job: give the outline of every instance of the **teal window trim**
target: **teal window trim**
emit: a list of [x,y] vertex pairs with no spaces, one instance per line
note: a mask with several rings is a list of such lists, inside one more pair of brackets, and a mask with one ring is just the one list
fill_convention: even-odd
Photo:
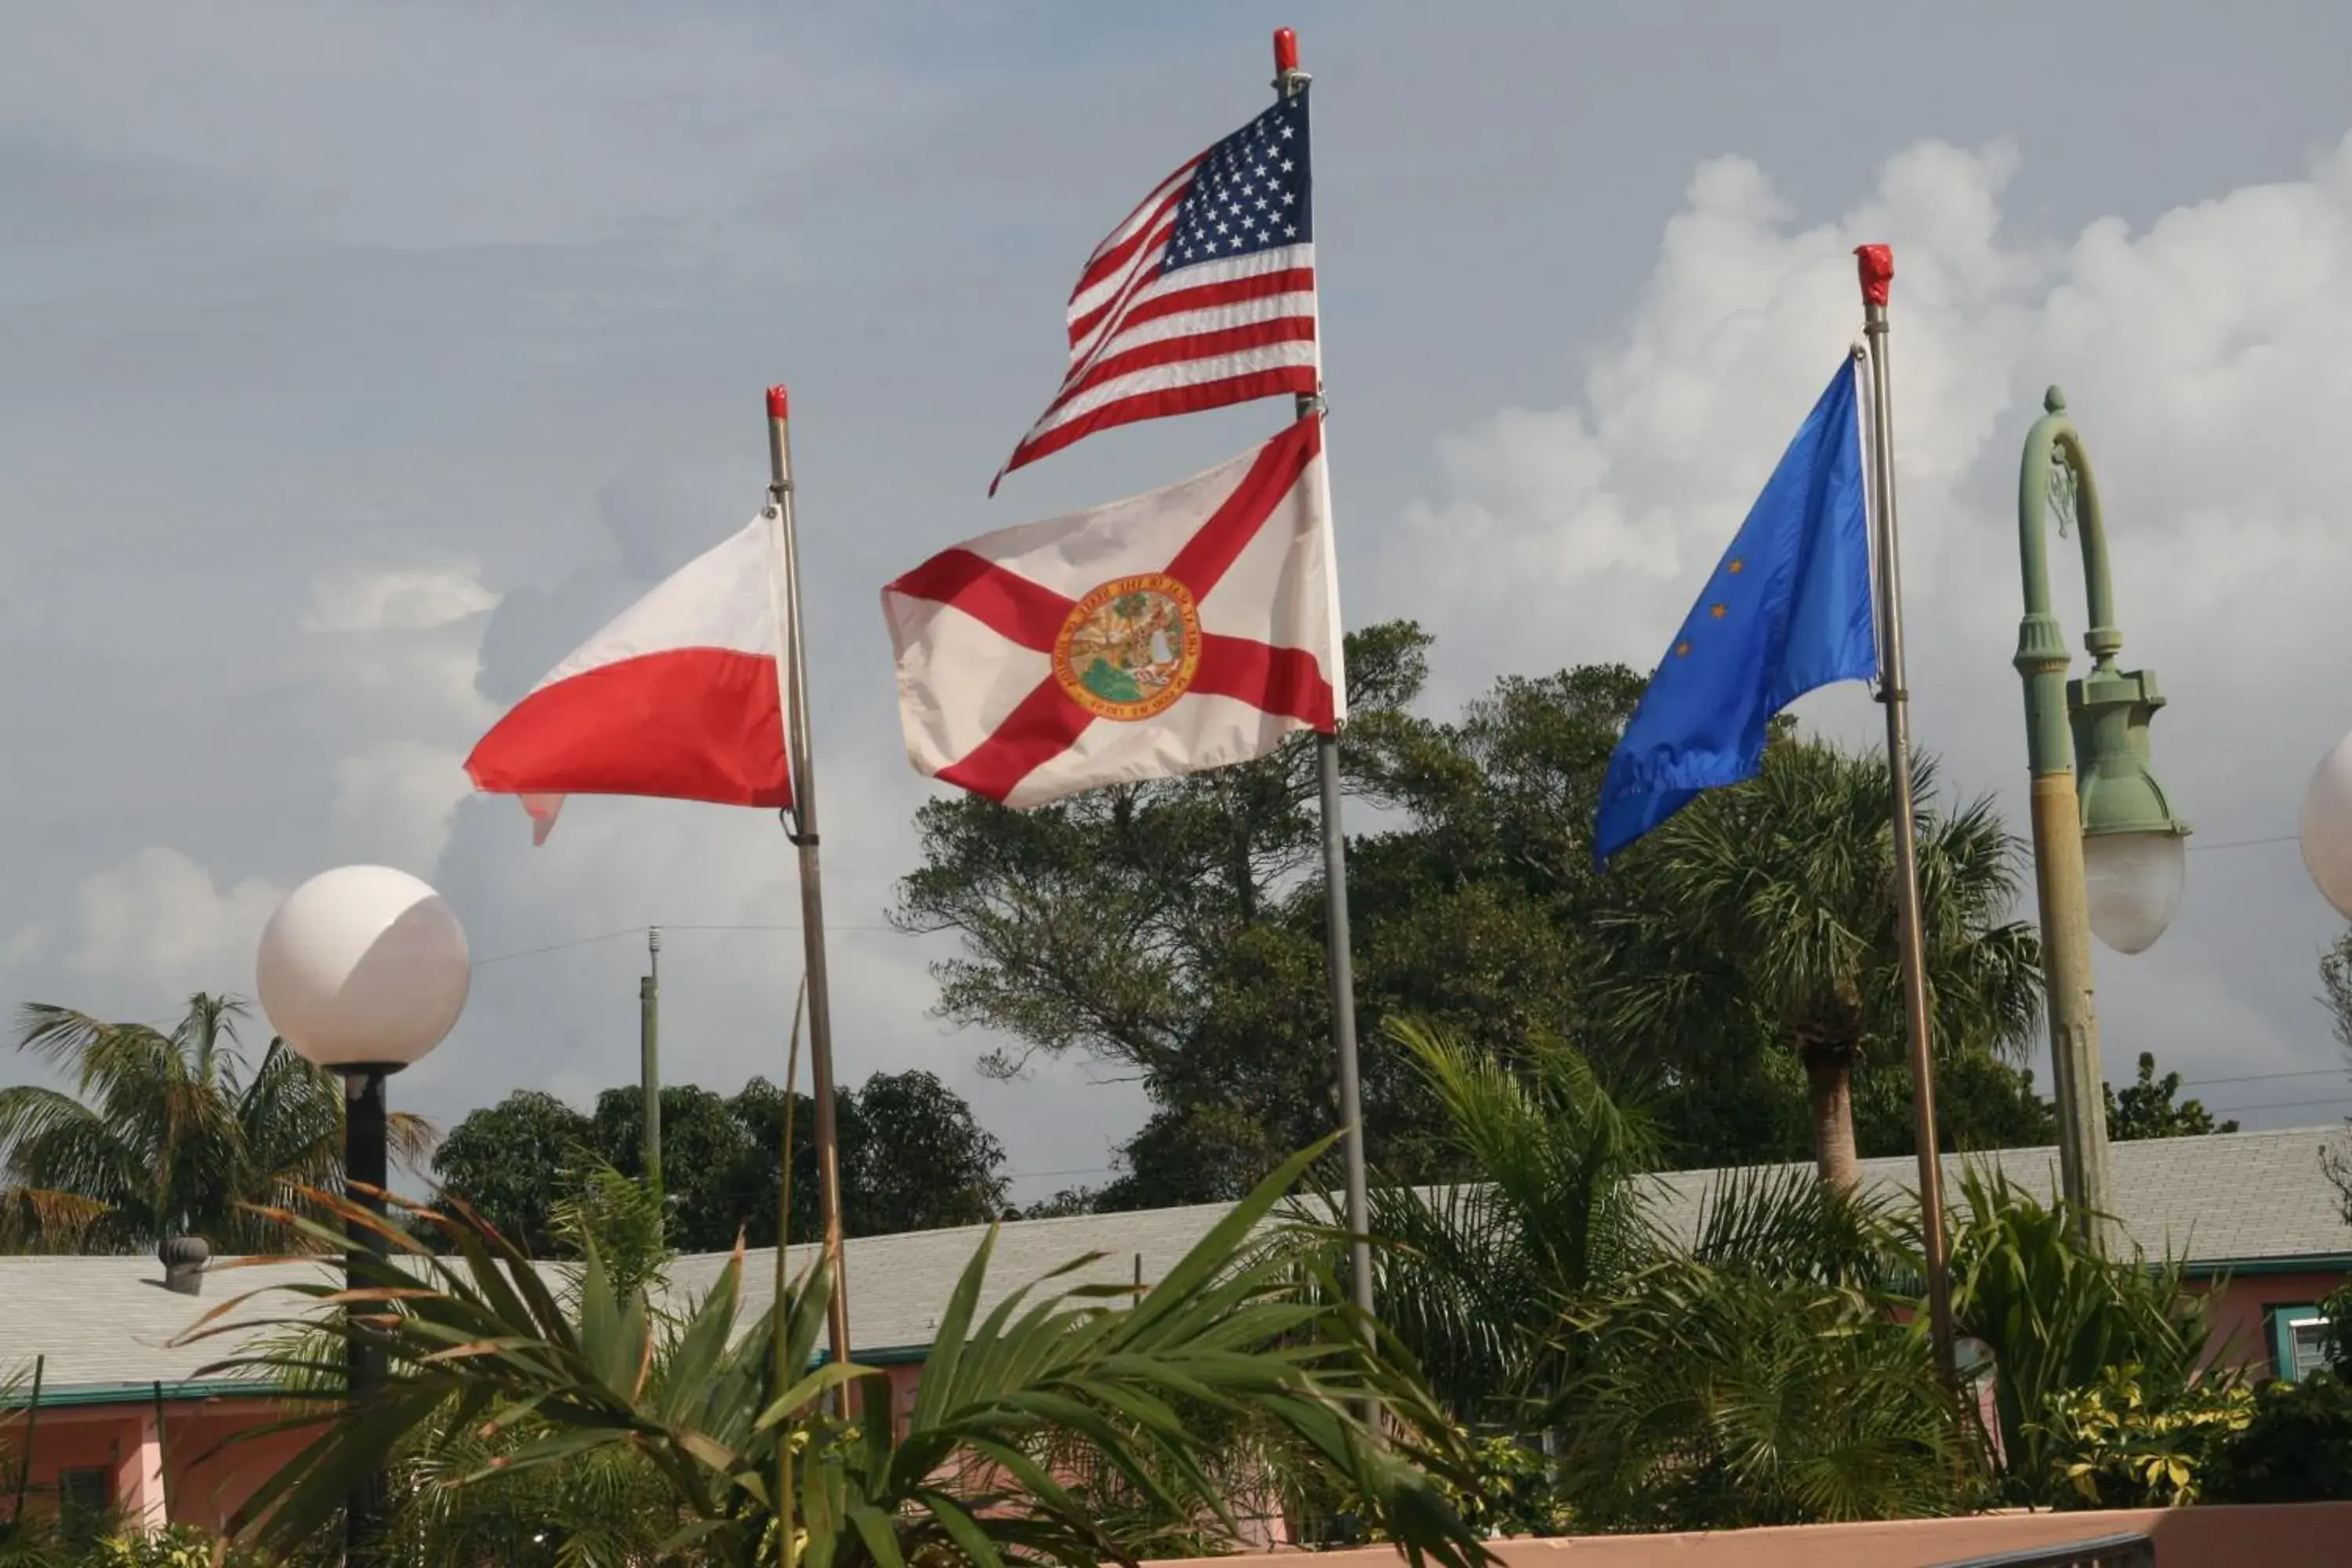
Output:
[[2266,1304],[2263,1310],[2265,1337],[2269,1343],[2273,1377],[2286,1381],[2299,1381],[2300,1371],[2294,1343],[2294,1327],[2295,1323],[2323,1317],[2316,1303],[2280,1302]]

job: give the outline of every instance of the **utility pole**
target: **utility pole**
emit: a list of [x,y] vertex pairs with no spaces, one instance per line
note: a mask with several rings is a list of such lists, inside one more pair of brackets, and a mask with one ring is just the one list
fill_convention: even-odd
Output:
[[658,963],[662,939],[659,927],[648,927],[647,938],[649,972],[640,982],[640,1045],[643,1115],[643,1170],[645,1181],[658,1198],[663,1188],[661,1145],[660,1084],[658,1052]]

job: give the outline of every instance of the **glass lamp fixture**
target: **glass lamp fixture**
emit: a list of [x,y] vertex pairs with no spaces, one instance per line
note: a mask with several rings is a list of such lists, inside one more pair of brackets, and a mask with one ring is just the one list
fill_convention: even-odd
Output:
[[2179,910],[2185,884],[2185,840],[2191,829],[2174,815],[2168,795],[2149,767],[2148,724],[2165,700],[2150,671],[2118,671],[2105,660],[2084,679],[2068,683],[2068,706],[2077,760],[2088,920],[2093,934],[2113,950],[2129,955],[2146,951],[2163,935]]
[[2185,883],[2185,838],[2181,834],[2167,832],[2125,832],[2086,837],[2084,842],[2087,913],[2091,931],[2103,943],[2123,954],[2136,954],[2145,951],[2165,933],[2179,909]]

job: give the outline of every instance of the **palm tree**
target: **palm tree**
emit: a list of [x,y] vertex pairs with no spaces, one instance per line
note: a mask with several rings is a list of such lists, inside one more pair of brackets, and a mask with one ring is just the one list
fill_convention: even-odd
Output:
[[[110,1023],[72,1009],[37,1002],[20,1009],[16,1047],[67,1074],[72,1092],[30,1084],[0,1089],[0,1247],[34,1250],[124,1250],[150,1247],[173,1235],[198,1236],[223,1252],[269,1251],[289,1239],[282,1225],[253,1211],[290,1208],[305,1190],[340,1183],[343,1094],[334,1076],[306,1062],[274,1037],[250,1071],[237,1029],[249,1009],[234,997],[197,994],[169,1033],[142,1023]],[[411,1164],[430,1148],[433,1129],[416,1116],[394,1115],[388,1125],[394,1153]]]
[[1660,1143],[1645,1117],[1618,1106],[1578,1053],[1551,1042],[1531,1041],[1512,1068],[1446,1031],[1392,1018],[1385,1031],[1407,1055],[1440,1108],[1446,1151],[1469,1179],[1432,1188],[1382,1182],[1370,1192],[1370,1230],[1386,1244],[1381,1295],[1382,1317],[1411,1349],[1439,1394],[1464,1420],[1509,1422],[1556,1393],[1567,1376],[1569,1354],[1559,1328],[1588,1295],[1648,1262],[1654,1245],[1636,1174],[1654,1167]]
[[[1821,1284],[1682,1258],[1665,1261],[1584,1319],[1602,1348],[1561,1402],[1560,1466],[1565,1490],[1587,1529],[1706,1530],[1951,1513],[1974,1501],[1981,1469],[1967,1419],[1939,1384],[1923,1328],[1891,1321],[1885,1300],[1859,1287]],[[1808,1181],[1810,1192],[1835,1202],[1831,1191]]]
[[[1619,1050],[1690,1075],[1716,1070],[1747,1041],[1770,1041],[1793,1051],[1807,1079],[1812,1147],[1822,1183],[1850,1189],[1857,1179],[1852,1092],[1857,1068],[1900,1060],[1905,1026],[1896,938],[1888,766],[1882,756],[1848,754],[1825,742],[1786,741],[1770,746],[1757,779],[1703,797],[1656,831],[1628,861],[1625,898],[1599,921],[1614,952],[1599,984],[1598,1010]],[[2028,924],[2011,920],[2025,848],[2002,825],[1989,796],[1944,813],[1934,806],[1936,763],[1923,755],[1914,763],[1922,922],[1935,1048],[1941,1055],[2020,1055],[2031,1042],[2042,1002],[2039,940]]]
[[[782,1291],[783,1321],[740,1319],[741,1248],[684,1323],[667,1324],[643,1294],[618,1291],[592,1244],[568,1304],[511,1241],[461,1211],[416,1210],[413,1231],[324,1197],[336,1217],[377,1228],[395,1257],[355,1261],[359,1298],[382,1302],[380,1313],[342,1313],[335,1282],[284,1288],[312,1309],[270,1322],[199,1328],[191,1338],[265,1331],[332,1336],[383,1352],[391,1374],[365,1403],[299,1406],[283,1426],[314,1436],[239,1511],[238,1534],[270,1550],[297,1549],[331,1529],[352,1479],[404,1463],[395,1489],[496,1489],[532,1476],[583,1479],[600,1462],[624,1510],[665,1526],[660,1558],[733,1568],[782,1560],[780,1525],[801,1540],[794,1557],[814,1568],[902,1568],[912,1562],[1081,1567],[1136,1557],[1051,1462],[1074,1443],[1150,1504],[1155,1519],[1191,1518],[1229,1545],[1240,1528],[1201,1409],[1275,1433],[1291,1465],[1385,1528],[1420,1567],[1475,1568],[1490,1560],[1439,1487],[1475,1488],[1466,1453],[1402,1362],[1373,1336],[1307,1236],[1260,1233],[1269,1213],[1327,1143],[1292,1158],[1145,1292],[1068,1282],[1085,1258],[982,1309],[993,1231],[973,1256],[947,1303],[911,1408],[894,1420],[887,1377],[867,1367],[818,1364],[828,1290],[821,1266]],[[280,1345],[206,1368],[287,1386],[334,1367],[332,1353]],[[426,1534],[425,1562],[470,1562],[409,1509]],[[341,1233],[292,1214],[286,1222],[326,1243]],[[1361,1424],[1359,1404],[1381,1411],[1387,1442]],[[570,1527],[542,1515],[534,1534]]]
[[1538,1041],[1509,1066],[1443,1032],[1391,1023],[1444,1115],[1444,1136],[1465,1177],[1451,1187],[1375,1189],[1371,1228],[1384,1242],[1381,1311],[1458,1421],[1548,1438],[1556,1494],[1582,1528],[1694,1529],[1948,1511],[1964,1502],[1976,1471],[1969,1428],[1939,1386],[1917,1317],[1916,1248],[1889,1210],[1796,1173],[1728,1181],[1706,1194],[1693,1234],[1663,1224],[1652,1163],[1659,1143],[1644,1112],[1613,1100],[1574,1050]]

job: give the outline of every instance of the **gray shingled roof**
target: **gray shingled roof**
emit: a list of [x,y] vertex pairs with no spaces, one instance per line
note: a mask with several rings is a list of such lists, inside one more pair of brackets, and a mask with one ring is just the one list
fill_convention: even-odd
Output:
[[[156,1259],[134,1257],[0,1257],[0,1376],[28,1370],[34,1356],[46,1356],[43,1401],[151,1398],[154,1381],[171,1390],[236,1351],[227,1338],[173,1345],[205,1312],[243,1292],[319,1276],[339,1262],[229,1268],[217,1259],[199,1299],[167,1291]],[[1146,1281],[1155,1280],[1228,1211],[1222,1205],[1019,1222],[1002,1226],[982,1303],[983,1311],[1013,1289],[1091,1252],[1108,1256],[1061,1283],[1129,1283],[1140,1265]],[[978,1226],[850,1239],[845,1246],[856,1353],[874,1362],[917,1356],[929,1345],[940,1312],[986,1230]],[[709,1293],[727,1260],[725,1254],[699,1254],[677,1259],[669,1274],[669,1303],[681,1308]],[[774,1249],[746,1253],[741,1314],[746,1320],[765,1310],[773,1298]],[[226,1321],[290,1315],[303,1304],[289,1294],[252,1302]],[[787,1271],[796,1274],[814,1260],[814,1247],[794,1247],[787,1254]]]
[[[2346,1138],[2342,1128],[2315,1128],[2120,1143],[2112,1149],[2114,1184],[2125,1232],[2150,1252],[2185,1255],[2195,1267],[2347,1267],[2352,1238],[2320,1163],[2321,1152]],[[152,1381],[179,1385],[227,1352],[220,1341],[176,1348],[170,1344],[205,1311],[239,1291],[301,1278],[311,1266],[293,1264],[214,1273],[200,1300],[166,1292],[152,1258],[0,1258],[0,1373],[45,1354],[47,1390],[67,1400],[146,1396]],[[1115,1283],[1156,1279],[1227,1211],[1220,1205],[1011,1223],[1002,1227],[982,1306],[1085,1253],[1107,1255],[1076,1279]],[[930,1343],[940,1310],[985,1230],[972,1227],[851,1239],[846,1254],[857,1354],[871,1361],[918,1355]],[[1655,1216],[1672,1234],[1692,1235],[1707,1197],[1727,1173],[1697,1170],[1656,1176]],[[2056,1188],[2056,1151],[2037,1148],[1946,1158],[1946,1184],[1955,1192],[1964,1159],[1995,1165],[2017,1183],[2047,1194]],[[672,1269],[671,1298],[679,1304],[707,1293],[726,1261],[721,1254],[682,1258]],[[1909,1157],[1863,1162],[1864,1185],[1894,1196],[1916,1183],[1916,1163]],[[763,1310],[772,1297],[774,1253],[771,1248],[746,1256],[745,1315]],[[795,1273],[812,1258],[813,1248],[793,1247],[786,1266]]]
[[[2233,1264],[2280,1266],[2293,1260],[2352,1260],[2352,1228],[2344,1224],[2338,1194],[2322,1169],[2321,1153],[2331,1147],[2352,1152],[2343,1126],[2139,1141],[2111,1144],[2111,1180],[2117,1221],[2127,1237],[2153,1256],[2179,1256],[2202,1271]],[[2012,1182],[2047,1197],[2057,1191],[2058,1152],[2053,1147],[1945,1156],[1942,1163],[1948,1201],[1957,1204],[1961,1170],[1969,1162],[1998,1170]],[[1705,1199],[1728,1173],[1712,1169],[1661,1175],[1654,1215],[1674,1235],[1695,1235]],[[1917,1184],[1917,1161],[1908,1155],[1861,1162],[1864,1188],[1908,1202]]]

